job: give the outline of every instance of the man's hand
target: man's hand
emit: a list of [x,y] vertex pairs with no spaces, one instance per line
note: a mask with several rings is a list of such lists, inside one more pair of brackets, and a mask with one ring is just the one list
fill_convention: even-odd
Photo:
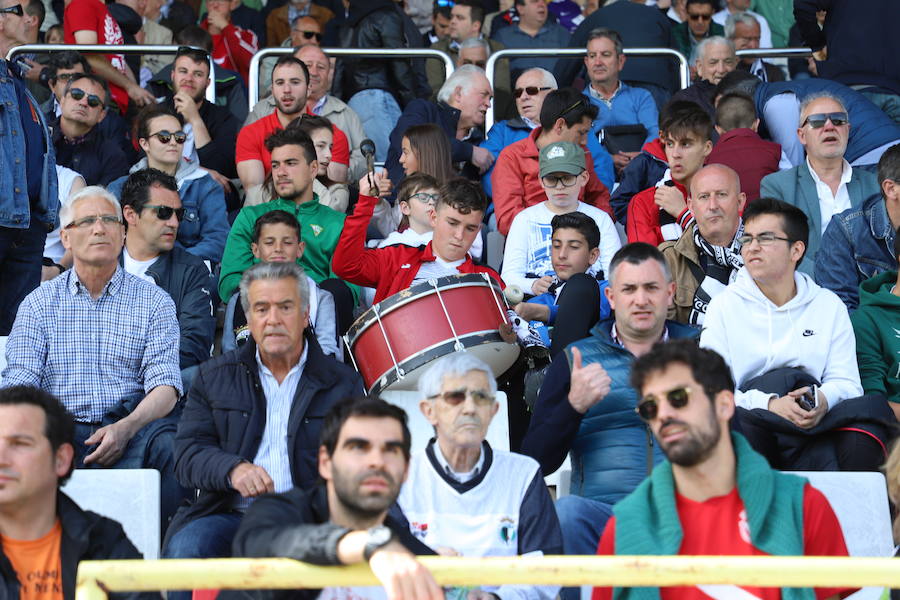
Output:
[[487,149],[476,146],[473,146],[473,149],[471,161],[476,167],[478,167],[481,174],[485,173],[491,166],[496,158]]
[[229,22],[224,16],[223,14],[217,11],[208,11],[208,24],[212,27],[218,30],[216,33],[219,33],[223,30],[228,26]]
[[232,469],[229,475],[229,479],[233,488],[240,493],[242,497],[256,497],[266,493],[270,493],[274,492],[274,482],[263,467],[247,462],[242,462]]
[[85,444],[90,446],[97,445],[95,449],[83,459],[85,464],[95,463],[107,467],[116,463],[121,457],[134,433],[129,424],[123,420],[100,428],[85,440]]
[[47,67],[29,59],[24,57],[20,60],[29,65],[30,68],[24,72],[24,77],[29,80],[34,81],[38,81],[41,73]]
[[514,310],[519,316],[528,321],[538,320],[545,323],[549,321],[550,315],[550,308],[546,305],[534,303],[522,302],[515,306]]
[[368,173],[364,174],[358,183],[360,194],[375,197],[384,197],[390,194],[392,187],[392,183],[387,174],[387,170],[383,169],[376,170],[373,177]]
[[141,107],[155,103],[156,101],[155,97],[148,91],[140,87],[139,85],[133,83],[126,88],[129,97],[137,106]]
[[443,600],[444,596],[442,589],[438,586],[430,572],[407,550],[399,542],[393,541],[380,549],[376,550],[369,561],[370,568],[384,587],[388,600]]
[[599,363],[592,363],[583,367],[581,353],[577,347],[572,347],[572,353],[573,361],[571,373],[570,388],[568,399],[574,410],[583,414],[603,399],[611,391],[611,378]]
[[513,328],[512,324],[505,322],[501,323],[498,329],[498,333],[503,341],[510,344],[514,344],[518,343],[518,338]]
[[657,188],[655,192],[654,200],[657,206],[661,208],[669,214],[676,218],[683,212],[686,207],[686,203],[683,195],[676,187],[664,185]]
[[818,61],[826,61],[828,54],[827,46],[824,46],[820,49],[812,53],[812,58]]
[[174,108],[183,117],[186,122],[193,122],[200,119],[199,110],[197,104],[190,95],[183,91],[178,91],[173,97]]
[[[809,411],[804,410],[798,405],[802,412],[801,419],[795,424],[804,429],[809,429],[815,427],[821,420],[827,412],[828,408],[827,400],[820,389],[817,394],[817,402],[816,406],[813,410]],[[788,396],[792,397],[795,401],[809,391],[810,387],[803,387],[788,393]]]
[[222,187],[225,192],[229,192],[230,190],[231,183],[229,179],[214,169],[204,168],[213,179]]
[[533,281],[531,290],[533,295],[537,296],[547,292],[549,288],[553,281],[553,277],[546,275],[542,277]]
[[612,156],[612,157],[616,171],[620,171],[627,167],[631,160],[639,154],[638,152],[619,152]]

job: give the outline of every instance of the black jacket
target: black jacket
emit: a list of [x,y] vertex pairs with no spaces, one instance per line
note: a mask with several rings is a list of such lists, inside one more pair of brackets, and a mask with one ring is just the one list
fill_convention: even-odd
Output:
[[[402,110],[416,95],[415,78],[410,59],[360,58],[346,58],[338,60],[332,92],[346,102],[357,92],[370,89],[381,89],[392,93]],[[339,34],[342,47],[357,48],[390,48],[401,49],[411,47],[405,33],[404,21],[395,2],[391,0],[351,0],[350,14],[346,23]]]
[[[79,562],[83,560],[138,559],[143,558],[127,537],[121,525],[117,522],[89,511],[84,511],[64,493],[57,493],[57,513],[62,529],[60,551],[63,591],[64,600],[73,600],[75,596],[76,573]],[[15,572],[9,560],[0,547],[0,576],[4,582],[0,589],[0,600],[17,600],[20,596],[20,586]],[[111,594],[112,598],[139,600],[159,600],[160,595],[156,593]]]
[[[200,489],[199,496],[194,503],[179,510],[168,530],[167,537],[195,518],[229,510],[239,494],[229,486],[228,475],[234,467],[244,461],[252,462],[258,451],[265,427],[266,401],[260,381],[256,359],[256,344],[251,340],[240,348],[215,358],[201,365],[187,399],[175,439],[175,474],[184,487]],[[336,401],[364,392],[361,377],[352,368],[324,355],[314,337],[308,334],[303,335],[308,346],[307,361],[292,404],[287,433],[292,479],[296,488],[309,489],[319,481],[317,459],[320,433],[325,415]]]
[[78,141],[73,143],[65,139],[61,131],[57,117],[50,125],[58,165],[67,167],[81,174],[88,186],[95,185],[107,186],[112,181],[128,174],[130,165],[117,140],[106,138],[96,126]]
[[[329,510],[325,486],[319,485],[309,491],[305,491],[296,487],[285,493],[264,496],[253,503],[244,518],[236,534],[233,544],[233,557],[285,557],[320,565],[341,565],[337,557],[337,544],[346,529],[329,522]],[[395,505],[383,522],[391,529],[399,542],[415,555],[435,555],[434,551],[413,536],[401,511]],[[312,600],[318,596],[320,590],[259,590],[255,591],[224,592],[223,600],[239,597],[278,600],[285,599]]]

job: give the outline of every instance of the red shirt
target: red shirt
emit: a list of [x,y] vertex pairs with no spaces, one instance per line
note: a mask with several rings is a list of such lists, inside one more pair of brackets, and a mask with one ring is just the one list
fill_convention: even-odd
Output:
[[[709,555],[734,556],[767,554],[752,545],[744,506],[735,487],[731,493],[701,502],[692,501],[676,493],[676,505],[684,537],[678,555]],[[819,490],[808,484],[804,487],[803,510],[803,555],[808,556],[849,556],[838,520],[826,498]],[[701,586],[659,588],[661,600],[708,600],[715,597],[702,592]],[[607,522],[597,550],[597,555],[615,555],[615,517]],[[780,588],[741,587],[761,600],[781,600]],[[815,588],[816,597],[821,600],[843,592],[854,591],[849,589]],[[612,600],[612,587],[593,589],[592,600]]]
[[[64,10],[64,40],[66,44],[76,44],[75,31],[94,31],[97,36],[97,44],[104,45],[124,45],[124,37],[118,24],[111,16],[104,3],[99,0],[73,0]],[[127,93],[123,88],[108,82],[111,95],[122,113],[126,112],[129,102],[129,98]],[[111,65],[125,75],[129,71],[122,54],[105,54]]]
[[[248,160],[258,160],[262,162],[267,176],[271,170],[271,155],[265,145],[266,138],[276,131],[283,129],[277,115],[277,110],[270,114],[242,128],[237,137],[235,157],[236,164]],[[332,124],[333,136],[332,161],[338,163],[349,165],[349,146],[347,138],[341,129]]]
[[[659,219],[660,215],[660,208],[655,202],[656,187],[654,186],[634,195],[628,206],[626,228],[628,242],[645,242],[657,247],[665,241],[662,232]],[[680,191],[687,203],[687,189],[682,185],[673,181],[676,188]],[[684,229],[683,217],[690,212],[686,209],[674,220]]]
[[[258,40],[256,35],[252,30],[244,29],[230,23],[218,34],[210,34],[213,41],[213,47],[212,56],[215,63],[227,69],[238,72],[242,77],[246,85],[248,81],[250,64],[254,55],[258,50]],[[204,19],[200,24],[201,28],[208,30],[208,20]]]

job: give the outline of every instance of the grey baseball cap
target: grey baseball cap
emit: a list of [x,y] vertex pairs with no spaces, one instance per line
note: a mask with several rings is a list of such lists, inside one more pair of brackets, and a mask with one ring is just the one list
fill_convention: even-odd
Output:
[[570,142],[555,142],[544,147],[540,152],[539,165],[540,163],[539,176],[543,177],[548,174],[561,172],[576,175],[582,173],[585,169],[585,154],[582,148]]

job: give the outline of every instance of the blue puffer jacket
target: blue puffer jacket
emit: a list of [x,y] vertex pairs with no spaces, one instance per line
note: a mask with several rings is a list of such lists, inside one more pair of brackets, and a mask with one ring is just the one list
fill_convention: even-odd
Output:
[[[636,413],[637,395],[629,383],[630,369],[634,356],[610,338],[614,317],[598,323],[591,331],[591,336],[576,342],[566,348],[566,361],[559,355],[551,365],[544,380],[521,451],[539,461],[545,474],[556,470],[571,450],[571,493],[610,504],[614,504],[633,491],[652,470],[653,466],[664,458],[649,429]],[[599,361],[612,379],[611,393],[582,416],[568,402],[570,379],[571,349],[574,345],[580,349],[584,365]],[[666,324],[670,339],[697,337],[699,333],[696,329],[668,320]]]

